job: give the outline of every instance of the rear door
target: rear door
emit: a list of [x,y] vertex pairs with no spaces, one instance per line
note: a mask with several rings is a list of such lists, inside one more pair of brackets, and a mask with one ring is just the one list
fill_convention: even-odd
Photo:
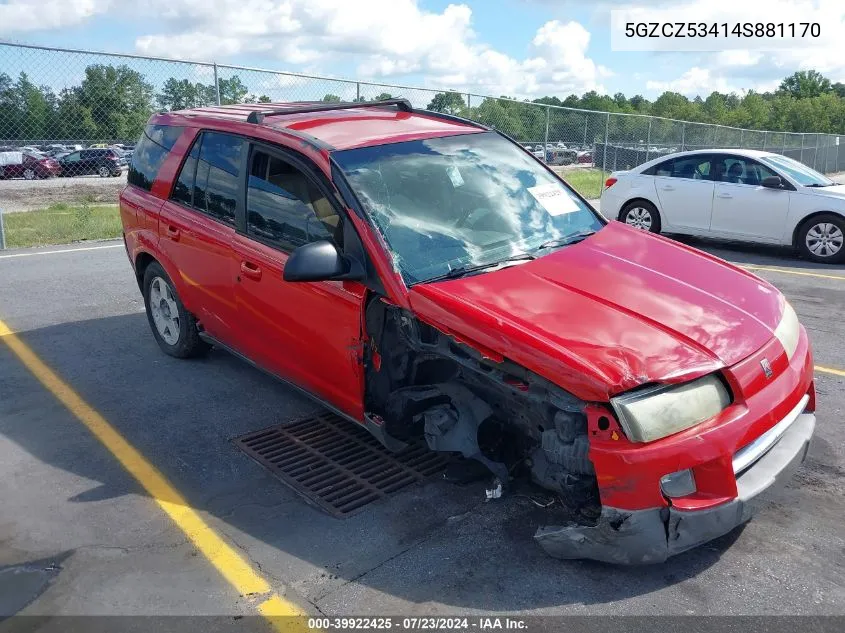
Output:
[[86,175],[95,174],[96,172],[98,160],[98,153],[101,150],[92,149],[81,151],[81,159],[77,167],[77,171],[78,175]]
[[671,159],[652,167],[657,196],[660,202],[662,214],[671,228],[684,230],[694,233],[705,233],[709,232],[714,186],[710,174],[710,170],[713,154],[696,154]]
[[778,243],[782,240],[788,215],[791,195],[789,190],[766,188],[760,184],[764,178],[777,175],[774,171],[753,159],[735,155],[720,155],[715,173],[718,177],[715,188],[711,228],[713,234],[722,237],[771,243]]
[[68,176],[77,176],[82,174],[82,161],[81,157],[82,153],[81,151],[77,151],[70,154],[63,159],[62,162],[63,175]]
[[241,186],[245,141],[239,136],[213,131],[202,131],[197,136],[180,169],[169,198],[162,206],[159,217],[160,247],[179,276],[179,287],[185,304],[212,336],[237,349],[243,347],[236,321],[236,310],[233,284],[236,266],[232,245],[235,234],[235,220],[242,196]]
[[265,368],[315,394],[353,418],[363,418],[361,355],[362,311],[365,289],[361,283],[338,281],[310,282],[285,282],[282,275],[289,255],[298,246],[318,240],[330,240],[343,249],[345,213],[338,205],[327,182],[307,159],[271,146],[255,143],[251,149],[246,186],[246,210],[234,247],[238,269],[236,283],[239,327],[245,332],[247,355]]

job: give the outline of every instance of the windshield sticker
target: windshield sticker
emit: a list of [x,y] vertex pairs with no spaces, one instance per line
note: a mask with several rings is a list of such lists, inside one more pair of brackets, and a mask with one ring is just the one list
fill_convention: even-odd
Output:
[[464,183],[464,181],[457,166],[451,165],[446,170],[449,177],[452,183],[455,188],[462,186]]
[[528,191],[550,215],[555,216],[581,211],[580,206],[576,200],[571,197],[565,189],[556,183],[550,183],[529,188]]

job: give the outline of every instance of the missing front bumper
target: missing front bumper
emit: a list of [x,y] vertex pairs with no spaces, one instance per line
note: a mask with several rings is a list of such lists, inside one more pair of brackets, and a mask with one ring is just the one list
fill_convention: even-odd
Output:
[[699,511],[682,511],[669,507],[640,510],[626,510],[604,506],[596,526],[575,525],[542,527],[534,534],[538,544],[551,556],[564,559],[593,559],[612,563],[633,565],[663,562],[668,558],[724,535],[750,519],[760,502],[760,495],[776,486],[784,485],[805,459],[815,425],[815,416],[811,413],[802,413],[771,449],[737,478],[738,497],[717,507]]

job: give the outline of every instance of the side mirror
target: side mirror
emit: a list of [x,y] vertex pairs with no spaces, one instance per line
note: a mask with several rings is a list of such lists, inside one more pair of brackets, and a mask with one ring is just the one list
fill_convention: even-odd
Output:
[[784,189],[784,184],[780,176],[770,176],[765,178],[760,182],[763,187],[775,189]]
[[305,244],[297,248],[292,252],[285,265],[283,275],[285,281],[296,282],[342,280],[362,280],[365,276],[363,266],[357,261],[341,254],[333,242],[322,240]]

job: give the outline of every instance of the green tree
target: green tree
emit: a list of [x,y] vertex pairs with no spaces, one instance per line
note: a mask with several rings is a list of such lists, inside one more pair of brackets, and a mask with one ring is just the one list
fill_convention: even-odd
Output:
[[238,75],[234,75],[230,78],[220,78],[218,82],[221,105],[226,105],[244,103],[249,93],[247,88]]
[[212,105],[216,103],[216,94],[213,85],[207,85],[200,83],[193,83],[186,79],[180,80],[169,78],[162,87],[162,91],[155,97],[160,107],[165,110],[179,110]]
[[96,126],[96,140],[119,140],[134,139],[139,136],[153,109],[153,86],[145,81],[142,74],[125,65],[116,66],[96,64],[85,68],[85,76],[80,85],[72,89],[79,107],[86,109],[90,118]]
[[466,108],[466,104],[461,94],[456,92],[446,92],[444,93],[436,93],[427,106],[427,110],[449,114],[456,115],[462,112]]
[[820,73],[814,70],[807,71],[799,71],[784,79],[780,85],[778,92],[790,95],[797,99],[801,99],[817,97],[825,93],[830,92],[832,88],[830,80],[826,78]]
[[337,103],[341,102],[341,98],[339,96],[332,94],[326,94],[322,99],[323,102],[336,103]]

